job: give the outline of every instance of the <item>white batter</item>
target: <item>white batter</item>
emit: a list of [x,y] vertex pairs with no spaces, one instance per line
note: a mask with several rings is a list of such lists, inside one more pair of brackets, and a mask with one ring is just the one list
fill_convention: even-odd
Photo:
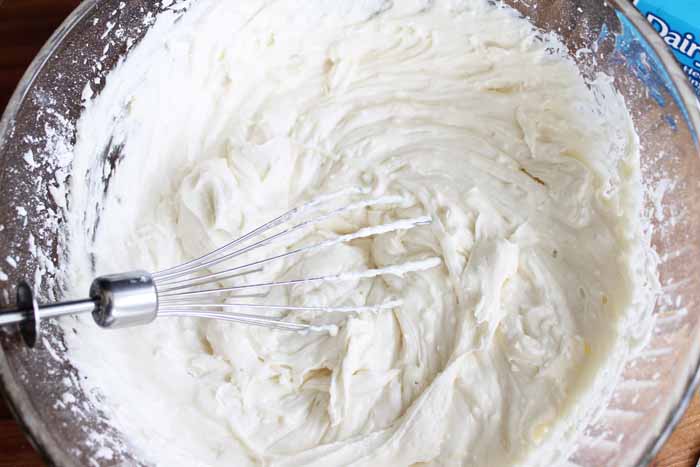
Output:
[[[152,30],[109,77],[105,89],[88,103],[79,124],[70,199],[71,267],[75,296],[84,294],[93,275],[141,268],[159,270],[199,255],[316,196],[352,186],[367,187],[370,197],[401,195],[405,202],[359,210],[328,222],[296,241],[297,245],[389,221],[429,214],[433,225],[374,237],[269,267],[257,279],[293,278],[373,268],[436,256],[443,264],[423,272],[276,291],[268,300],[284,304],[363,306],[400,298],[404,305],[377,313],[302,313],[297,321],[339,325],[337,336],[317,332],[301,335],[214,321],[168,318],[142,328],[110,332],[98,329],[89,318],[64,320],[70,358],[105,401],[105,407],[144,459],[162,466],[349,466],[462,465],[466,466],[555,465],[565,461],[573,440],[603,403],[623,361],[648,327],[647,250],[640,219],[641,192],[637,139],[624,104],[603,76],[588,86],[555,37],[541,35],[512,11],[481,0],[240,1],[200,0],[176,23],[172,11],[161,15]],[[110,142],[125,155],[115,169],[95,158]],[[103,179],[111,175],[105,199]],[[97,210],[102,214],[92,239]]]

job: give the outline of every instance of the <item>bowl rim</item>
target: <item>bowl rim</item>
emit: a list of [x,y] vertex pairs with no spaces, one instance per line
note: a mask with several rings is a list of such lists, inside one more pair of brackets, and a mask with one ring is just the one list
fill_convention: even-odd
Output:
[[[0,348],[0,391],[15,419],[32,445],[49,465],[71,465],[65,449],[55,440],[28,399],[22,397],[22,391],[12,375],[4,349]],[[660,59],[679,95],[681,102],[688,111],[687,117],[690,122],[698,154],[700,158],[700,101],[664,41],[629,0],[600,0],[623,14],[642,35]],[[58,27],[42,47],[25,71],[7,104],[0,119],[0,148],[5,144],[4,140],[20,106],[38,75],[51,56],[77,24],[98,4],[99,0],[83,0],[66,18]],[[700,355],[689,373],[686,383],[663,423],[659,434],[647,444],[635,465],[639,467],[648,465],[662,448],[685,413],[700,381]]]
[[[628,0],[610,0],[613,7],[622,13],[642,35],[660,59],[665,69],[670,75],[672,82],[679,94],[681,102],[688,112],[687,117],[691,124],[697,157],[700,157],[700,98],[696,97],[695,93],[690,83],[682,71],[672,52],[657,32],[648,22],[641,12],[635,8],[636,0],[632,3]],[[649,465],[654,459],[671,435],[686,412],[689,405],[695,394],[700,382],[700,354],[690,369],[687,380],[676,403],[670,405],[670,409],[658,435],[647,443],[635,465],[640,467]]]
[[[28,398],[24,397],[20,386],[12,375],[4,349],[0,345],[0,391],[10,411],[30,443],[48,465],[65,466],[71,465],[64,446],[61,446],[44,424],[36,409]],[[0,147],[5,145],[5,138],[8,134],[21,104],[41,71],[57,48],[61,45],[66,37],[73,29],[97,4],[99,0],[83,0],[64,20],[57,28],[42,47],[26,69],[9,100],[0,119]]]

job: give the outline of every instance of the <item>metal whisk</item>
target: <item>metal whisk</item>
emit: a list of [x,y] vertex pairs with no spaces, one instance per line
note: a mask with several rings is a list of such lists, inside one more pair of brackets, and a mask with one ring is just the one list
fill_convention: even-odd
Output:
[[[90,312],[98,325],[105,328],[119,328],[150,323],[158,317],[194,317],[216,319],[293,331],[328,331],[329,327],[290,321],[284,318],[270,317],[233,311],[243,309],[338,312],[363,312],[394,308],[401,304],[397,300],[366,306],[291,306],[279,304],[246,303],[239,300],[259,290],[300,284],[344,281],[388,275],[397,275],[430,269],[442,263],[438,257],[431,257],[376,269],[271,282],[219,286],[222,282],[261,271],[265,264],[327,248],[361,238],[413,228],[432,223],[429,216],[416,217],[364,228],[307,246],[298,247],[273,256],[239,265],[234,264],[234,259],[252,251],[279,242],[295,233],[348,211],[380,205],[399,204],[405,201],[402,196],[386,196],[374,199],[357,201],[324,213],[318,213],[329,201],[353,193],[363,193],[361,189],[354,188],[315,199],[287,212],[242,236],[205,255],[170,268],[153,273],[140,270],[98,277],[93,282],[87,299],[56,303],[38,304],[32,287],[24,281],[17,285],[16,307],[0,311],[0,325],[19,323],[23,338],[30,347],[34,346],[40,331],[40,320]],[[309,220],[300,220],[311,213],[317,214]]]

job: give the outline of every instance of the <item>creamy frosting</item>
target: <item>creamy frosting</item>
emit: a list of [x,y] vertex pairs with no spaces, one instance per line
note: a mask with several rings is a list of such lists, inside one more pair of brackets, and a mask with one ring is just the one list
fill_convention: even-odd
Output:
[[[78,125],[69,206],[72,294],[83,295],[93,275],[141,268],[156,271],[196,257],[315,197],[355,186],[365,191],[336,199],[336,206],[387,196],[389,201],[342,212],[259,254],[268,256],[390,222],[430,215],[433,224],[374,235],[265,265],[264,270],[240,281],[282,280],[339,274],[346,280],[276,289],[251,303],[323,307],[327,310],[254,310],[263,314],[339,328],[337,334],[284,332],[213,320],[165,317],[146,327],[107,332],[83,317],[63,320],[70,359],[87,379],[84,383],[145,461],[165,466],[296,465],[552,465],[564,462],[574,440],[603,403],[624,359],[648,330],[647,247],[640,218],[641,192],[637,138],[624,103],[604,75],[587,84],[556,37],[540,33],[512,10],[483,0],[239,1],[200,0],[182,15],[172,10],[160,15],[150,32],[110,74],[104,89],[88,102]],[[352,273],[437,257],[442,259],[419,271],[370,278]],[[397,306],[369,313],[348,313],[332,307],[370,307],[395,300]]]

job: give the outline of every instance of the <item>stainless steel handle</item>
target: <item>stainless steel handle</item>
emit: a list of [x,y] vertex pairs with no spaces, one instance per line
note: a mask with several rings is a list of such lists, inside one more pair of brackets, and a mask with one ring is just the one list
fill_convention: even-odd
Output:
[[149,323],[156,318],[158,309],[158,298],[155,283],[151,275],[143,271],[134,271],[127,273],[103,276],[94,280],[90,289],[90,298],[86,299],[38,305],[32,287],[24,281],[17,284],[16,307],[0,309],[0,326],[18,324],[25,343],[30,347],[34,347],[40,332],[40,321],[44,319],[86,313],[91,313],[96,323],[101,327],[110,328],[125,327]]
[[[40,319],[54,318],[63,316],[93,312],[97,306],[100,300],[90,299],[80,300],[38,305],[38,311]],[[18,307],[0,309],[0,326],[10,324],[23,322],[33,313],[33,309],[21,309]]]

